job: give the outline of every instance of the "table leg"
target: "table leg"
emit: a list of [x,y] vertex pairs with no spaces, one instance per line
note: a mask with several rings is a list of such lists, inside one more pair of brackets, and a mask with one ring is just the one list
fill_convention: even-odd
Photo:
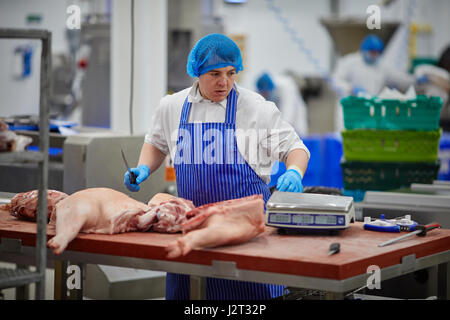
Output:
[[206,278],[204,277],[191,275],[190,278],[190,299],[193,300],[205,300],[206,298]]
[[[29,294],[29,284],[27,284],[22,286],[16,287],[16,291],[15,295],[16,300],[28,300],[30,299]],[[28,265],[16,264],[16,268],[26,269],[30,269]]]
[[327,292],[325,298],[327,300],[344,300],[345,294],[340,292]]
[[68,261],[55,260],[54,269],[55,267],[54,290],[54,300],[64,300],[68,299],[73,300],[82,300],[83,294],[82,286],[83,280],[83,264],[72,264]]
[[447,300],[449,300],[450,298],[449,286],[448,285],[449,278],[448,273],[449,275],[450,264],[448,263],[443,263],[438,265],[438,276],[437,291],[438,299]]
[[67,285],[66,287],[67,275],[66,271],[67,269],[68,263],[67,261],[55,260],[54,263],[54,299],[57,300],[63,300],[67,299]]

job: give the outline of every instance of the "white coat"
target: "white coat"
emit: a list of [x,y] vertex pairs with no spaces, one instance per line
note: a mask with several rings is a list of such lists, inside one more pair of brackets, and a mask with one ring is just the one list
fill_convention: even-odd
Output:
[[[383,65],[382,61],[378,61],[376,65],[370,65],[365,62],[361,53],[357,52],[345,56],[339,61],[333,76],[334,84],[341,90],[343,97],[350,95],[355,86],[363,88],[368,95],[375,96],[386,86],[395,88],[401,91],[406,91],[415,81],[413,76],[390,67]],[[339,101],[338,102],[335,111],[335,131],[341,131],[344,129],[342,108]]]
[[273,78],[275,84],[277,100],[276,104],[280,111],[282,116],[282,119],[290,124],[301,137],[306,137],[308,134],[308,122],[307,107],[299,91],[298,86],[293,78],[288,75],[278,75]]

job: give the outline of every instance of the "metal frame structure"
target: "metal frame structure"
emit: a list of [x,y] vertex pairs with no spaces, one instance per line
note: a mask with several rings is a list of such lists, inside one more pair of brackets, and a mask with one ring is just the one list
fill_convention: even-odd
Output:
[[38,163],[39,169],[39,183],[38,187],[39,193],[37,220],[36,252],[35,259],[36,271],[25,270],[21,269],[14,270],[8,269],[0,269],[0,289],[12,287],[16,287],[35,282],[36,286],[35,299],[45,299],[45,271],[47,263],[46,250],[47,205],[48,169],[49,127],[49,101],[51,81],[51,40],[52,36],[50,31],[39,29],[12,29],[6,28],[0,30],[0,39],[30,39],[41,40],[42,46],[41,53],[40,74],[39,129],[39,144],[40,152],[13,152],[0,154],[0,161],[4,162],[19,161],[32,161]]
[[[223,261],[213,260],[211,265],[202,265],[190,263],[120,256],[105,254],[71,251],[67,250],[57,257],[49,253],[48,265],[55,268],[55,299],[82,299],[82,290],[75,290],[67,296],[66,278],[64,278],[64,272],[56,272],[58,270],[69,264],[98,264],[179,273],[190,275],[191,281],[191,300],[206,299],[206,277],[210,277],[266,283],[272,283],[301,288],[326,291],[328,299],[343,299],[346,294],[366,286],[370,274],[365,273],[341,280],[278,273],[239,269],[234,261]],[[418,258],[413,254],[404,256],[400,263],[380,269],[380,280],[382,281],[394,278],[419,270],[438,265],[437,293],[438,299],[450,299],[447,283],[450,254],[450,249],[442,252]],[[34,247],[22,246],[20,239],[3,238],[2,241],[9,240],[3,245],[2,260],[26,265],[33,259]]]

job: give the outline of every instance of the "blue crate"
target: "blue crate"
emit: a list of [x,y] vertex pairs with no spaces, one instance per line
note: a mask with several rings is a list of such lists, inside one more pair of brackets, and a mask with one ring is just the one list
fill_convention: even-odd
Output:
[[322,149],[322,137],[319,135],[312,135],[302,139],[304,143],[310,152],[310,157],[307,169],[302,182],[304,186],[321,186],[322,184]]
[[271,174],[271,178],[268,184],[268,187],[271,188],[276,186],[278,178],[286,171],[286,167],[284,163],[282,162],[277,162],[279,161],[275,162],[272,168]]
[[355,190],[344,189],[343,192],[343,196],[348,196],[353,197],[354,202],[362,202],[364,199],[364,195],[365,197],[366,190],[355,189]]
[[342,138],[340,134],[329,133],[324,135],[323,142],[323,160],[322,179],[322,186],[338,188],[343,188],[343,180],[342,169],[340,163],[343,153],[342,142]]
[[438,180],[450,180],[450,133],[446,132],[444,132],[440,138],[439,149],[438,157],[441,162],[440,170],[438,176]]
[[[304,143],[309,150],[311,154],[306,172],[303,178],[303,186],[320,186],[336,188],[343,188],[343,182],[342,170],[340,163],[343,154],[342,141],[340,134],[328,133],[323,135],[312,135],[302,139]],[[271,179],[268,185],[271,187],[275,186],[277,180],[286,170],[285,164],[277,162],[273,166],[271,174]]]

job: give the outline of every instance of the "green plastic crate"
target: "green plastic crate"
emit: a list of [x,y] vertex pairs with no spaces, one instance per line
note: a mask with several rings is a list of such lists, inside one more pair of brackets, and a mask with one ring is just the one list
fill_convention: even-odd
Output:
[[357,130],[346,130],[342,132],[344,158],[349,161],[364,161],[387,162],[433,162],[437,160],[438,155],[439,141],[441,134],[441,130],[429,131],[407,131],[385,130],[365,130],[359,129]]
[[404,101],[387,99],[381,100],[376,98],[370,99],[361,97],[349,96],[342,99],[341,104],[343,109],[344,125],[347,130],[358,129],[400,130],[418,130],[431,131],[439,129],[440,111],[442,107],[442,99],[439,97],[428,97],[420,94],[416,99]]
[[418,57],[413,59],[412,59],[410,64],[411,64],[409,72],[412,74],[413,74],[416,67],[423,64],[433,65],[437,65],[438,60],[434,57]]
[[408,187],[413,183],[423,183],[428,184],[437,179],[440,166],[439,160],[432,162],[422,162],[418,163],[404,162],[368,162],[346,161],[341,162],[343,176],[344,190],[373,190],[382,191]]

